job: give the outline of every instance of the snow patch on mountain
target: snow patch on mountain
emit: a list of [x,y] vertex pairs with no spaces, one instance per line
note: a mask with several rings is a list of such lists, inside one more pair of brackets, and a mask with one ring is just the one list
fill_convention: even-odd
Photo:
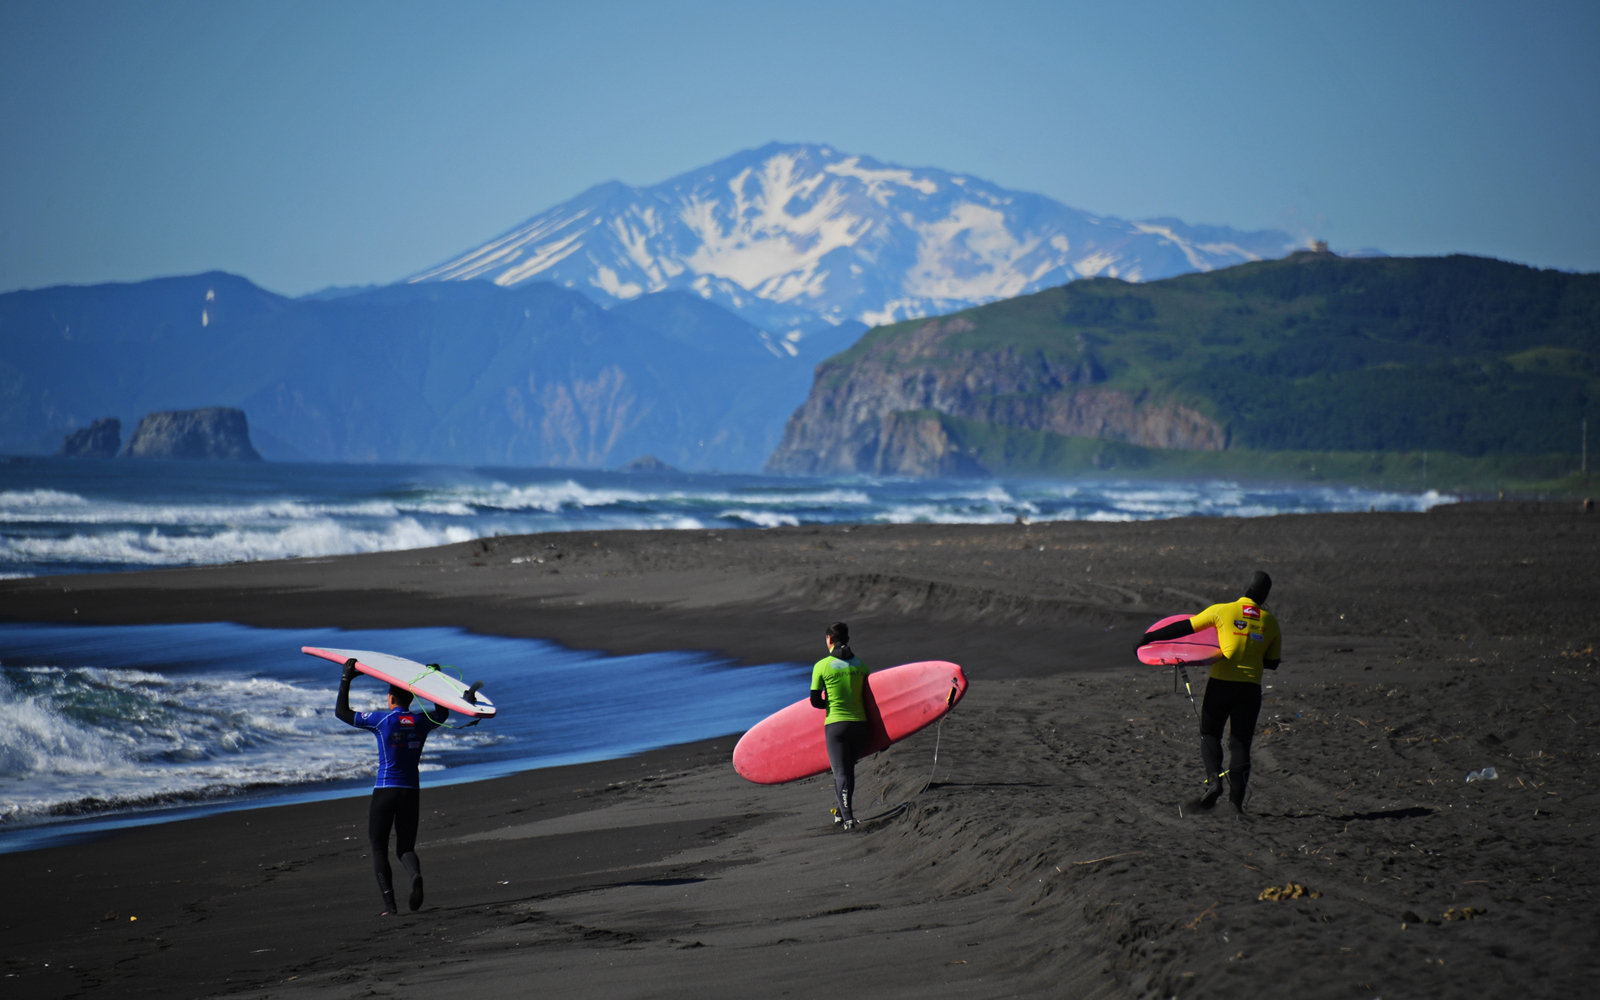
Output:
[[824,168],[829,173],[858,180],[866,185],[866,196],[886,205],[892,194],[892,186],[896,186],[914,189],[927,196],[932,196],[938,192],[938,183],[929,178],[919,178],[912,170],[901,168],[869,168],[861,166],[861,158],[852,156],[840,163],[831,164]]
[[821,145],[773,143],[643,189],[607,182],[409,280],[413,282],[484,279],[506,286],[545,280],[582,292],[605,306],[670,289],[690,291],[731,310],[773,335],[768,348],[791,353],[809,332],[854,321],[879,324],[961,309],[1094,275],[1141,281],[1284,255],[1300,245],[1280,230],[1248,232],[1161,219],[1132,222],[1084,212],[1039,195],[1012,191],[968,175],[886,164]]

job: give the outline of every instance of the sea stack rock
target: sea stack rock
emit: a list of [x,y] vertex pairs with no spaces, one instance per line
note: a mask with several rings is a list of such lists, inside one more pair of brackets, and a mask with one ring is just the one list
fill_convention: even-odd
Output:
[[246,417],[242,410],[226,407],[152,413],[141,419],[128,444],[125,457],[138,458],[260,461],[261,457],[250,442]]
[[58,455],[65,457],[82,458],[114,458],[121,446],[120,420],[116,418],[103,418],[93,422],[89,427],[76,430],[67,436]]
[[645,455],[634,459],[620,467],[619,471],[626,473],[643,473],[674,474],[681,471],[662,461],[654,455]]

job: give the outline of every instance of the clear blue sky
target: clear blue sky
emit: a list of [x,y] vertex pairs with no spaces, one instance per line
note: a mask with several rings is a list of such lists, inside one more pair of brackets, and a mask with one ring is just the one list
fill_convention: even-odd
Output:
[[1371,247],[1395,254],[1473,253],[1545,267],[1600,272],[1600,3],[1383,0],[1379,2],[1053,2],[622,0],[491,2],[5,0],[0,9],[0,290],[229,270],[281,294],[402,279],[607,179],[645,186],[771,140],[824,143],[891,163],[968,173],[1098,214],[1287,230],[1329,240],[1336,251]]

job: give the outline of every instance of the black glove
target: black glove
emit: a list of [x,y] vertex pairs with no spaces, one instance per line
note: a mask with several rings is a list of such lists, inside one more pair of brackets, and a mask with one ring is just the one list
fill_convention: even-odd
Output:
[[343,668],[341,680],[345,682],[353,680],[356,676],[358,672],[356,665],[357,661],[354,657],[346,660]]

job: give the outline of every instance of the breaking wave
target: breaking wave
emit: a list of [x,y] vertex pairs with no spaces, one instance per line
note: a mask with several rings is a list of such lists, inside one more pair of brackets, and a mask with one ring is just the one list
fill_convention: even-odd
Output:
[[180,566],[415,549],[508,534],[578,530],[765,528],[838,523],[994,523],[1061,520],[1120,521],[1186,516],[1253,516],[1310,511],[1423,510],[1455,499],[1435,492],[1405,493],[1322,486],[1263,488],[1222,481],[1196,483],[913,480],[882,478],[802,480],[758,476],[662,475],[540,470],[482,472],[468,469],[253,464],[247,472],[194,463],[194,467],[43,460],[0,464],[0,577]]

